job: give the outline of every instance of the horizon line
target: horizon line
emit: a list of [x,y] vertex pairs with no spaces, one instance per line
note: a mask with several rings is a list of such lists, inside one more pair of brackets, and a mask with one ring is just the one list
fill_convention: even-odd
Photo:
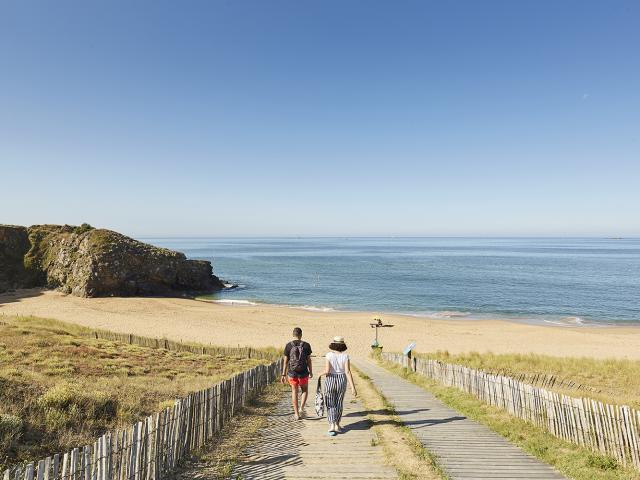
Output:
[[133,234],[130,236],[141,239],[252,239],[278,239],[325,238],[368,239],[379,238],[396,239],[445,238],[472,239],[485,239],[490,238],[501,239],[520,238],[555,239],[559,238],[568,239],[606,239],[615,240],[640,239],[640,235],[629,235],[625,236],[617,235],[518,235],[511,234],[499,235],[386,235],[325,235],[303,234],[263,235],[252,234],[238,235],[146,235],[137,235]]

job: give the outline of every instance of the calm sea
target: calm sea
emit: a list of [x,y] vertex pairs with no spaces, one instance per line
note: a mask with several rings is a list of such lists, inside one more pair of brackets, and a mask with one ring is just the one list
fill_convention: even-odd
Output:
[[240,287],[216,295],[214,299],[224,302],[260,302],[282,304],[322,310],[357,310],[425,315],[454,319],[511,318],[516,320],[566,325],[640,323],[640,239],[555,238],[196,238],[144,238],[149,243],[185,252],[189,258],[212,260],[216,275]]

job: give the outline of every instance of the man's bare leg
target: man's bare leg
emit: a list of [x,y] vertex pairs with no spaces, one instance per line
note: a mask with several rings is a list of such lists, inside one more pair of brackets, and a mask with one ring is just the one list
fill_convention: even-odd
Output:
[[294,411],[294,417],[299,420],[300,414],[299,416],[298,395],[298,386],[296,385],[291,385],[292,393],[292,403]]
[[302,391],[300,410],[300,411],[304,411],[306,404],[308,396],[308,385],[301,385],[300,387]]

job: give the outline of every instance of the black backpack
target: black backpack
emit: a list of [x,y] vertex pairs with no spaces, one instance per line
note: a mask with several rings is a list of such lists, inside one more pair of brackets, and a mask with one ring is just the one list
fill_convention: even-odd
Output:
[[304,346],[304,342],[300,342],[300,343],[292,345],[289,356],[289,367],[290,371],[297,373],[304,373],[307,369],[307,355]]

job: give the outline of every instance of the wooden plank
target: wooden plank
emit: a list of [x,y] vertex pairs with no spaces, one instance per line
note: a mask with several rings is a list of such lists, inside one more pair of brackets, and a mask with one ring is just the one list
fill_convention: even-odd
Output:
[[82,461],[82,475],[85,480],[91,480],[91,463],[90,452],[90,448],[88,445],[83,448]]
[[47,457],[45,460],[44,471],[43,480],[50,480],[50,473],[52,462],[52,461],[51,457]]
[[69,478],[73,480],[78,480],[77,469],[79,449],[78,448],[74,448],[71,452],[69,471]]
[[25,480],[34,480],[34,465],[33,463],[29,463],[26,468],[25,476]]
[[[594,419],[595,425],[596,438],[598,439],[598,443],[599,449],[601,453],[607,453],[608,444],[610,443],[605,426],[604,418],[600,409],[600,405],[595,400],[591,400],[590,404],[592,408],[592,414]],[[613,451],[612,454],[613,457]]]
[[617,406],[607,405],[608,410],[610,411],[611,419],[613,424],[617,442],[619,453],[620,451],[621,460],[623,464],[627,464],[627,453],[625,445],[625,441],[623,432],[623,428],[621,422],[619,414],[619,407]]
[[120,433],[120,451],[118,457],[118,470],[116,480],[123,480],[126,478],[129,462],[128,437],[128,431],[123,429]]
[[638,446],[631,413],[629,406],[622,406],[621,409],[622,417],[623,421],[632,463],[636,468],[640,465],[640,459],[638,453]]
[[607,404],[602,404],[600,401],[601,408],[609,429],[611,438],[611,442],[616,456],[621,463],[625,462],[624,461],[624,454],[620,440],[619,432],[617,427],[618,427],[613,411],[612,406]]
[[53,458],[53,478],[54,480],[58,480],[59,479],[60,467],[60,456],[59,454],[55,454]]
[[140,422],[133,426],[133,433],[131,450],[132,452],[131,471],[129,477],[134,480],[140,480],[140,451],[141,443],[142,439],[140,437],[141,433]]
[[63,457],[62,474],[62,480],[66,480],[71,477],[70,476],[69,472],[70,468],[69,463],[69,453],[65,453]]
[[94,452],[89,464],[90,466],[90,480],[98,480],[97,475],[99,467],[99,450],[98,441],[95,441],[93,447],[90,453]]

